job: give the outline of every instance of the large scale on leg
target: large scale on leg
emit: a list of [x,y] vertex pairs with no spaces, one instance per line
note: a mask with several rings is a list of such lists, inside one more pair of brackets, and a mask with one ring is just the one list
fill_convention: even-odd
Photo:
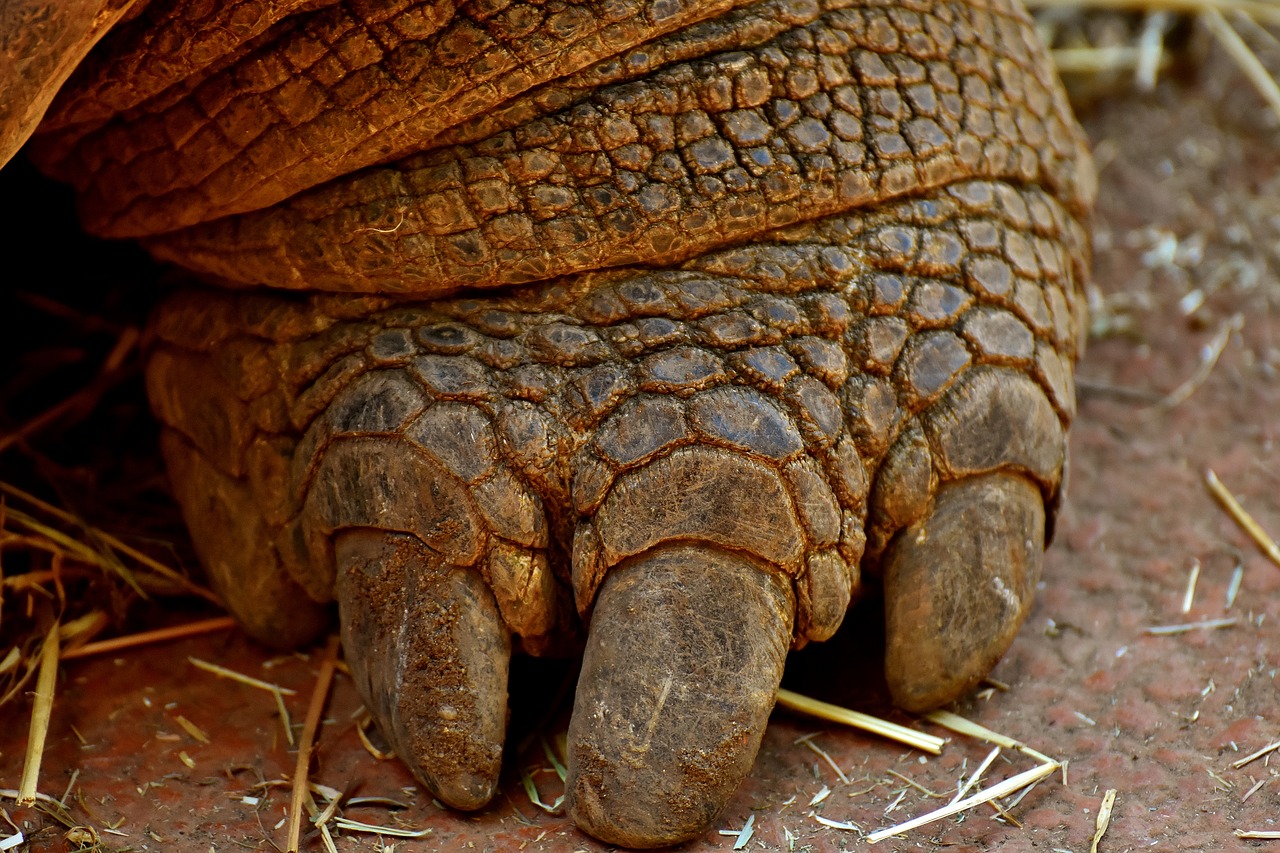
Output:
[[[336,600],[351,673],[395,750],[439,799],[462,810],[482,807],[494,793],[505,735],[507,663],[513,651],[548,654],[587,637],[569,737],[568,808],[583,830],[630,847],[670,844],[702,832],[752,765],[789,647],[831,637],[871,572],[885,591],[888,674],[896,701],[911,710],[935,706],[967,691],[1007,648],[1028,610],[1060,485],[1088,252],[1081,224],[1093,192],[1085,148],[1024,12],[1009,2],[826,2],[407,3],[277,5],[257,19],[158,1],[110,37],[58,100],[33,150],[43,168],[81,188],[86,225],[104,235],[141,237],[153,253],[201,277],[158,310],[148,382],[177,492],[209,574],[250,632],[269,642],[300,644],[324,628],[324,602]],[[210,46],[211,64],[140,61],[176,39]]]

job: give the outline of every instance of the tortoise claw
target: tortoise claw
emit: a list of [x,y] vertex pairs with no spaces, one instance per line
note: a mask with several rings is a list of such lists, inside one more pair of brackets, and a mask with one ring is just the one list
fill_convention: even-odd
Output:
[[776,694],[792,632],[794,598],[785,576],[742,555],[710,546],[678,544],[657,547],[610,570],[596,601],[569,731],[568,811],[579,827],[607,843],[643,848],[673,845],[702,833],[727,802],[753,764]]
[[909,711],[927,710],[957,698],[979,682],[1007,650],[1030,609],[1041,566],[1045,525],[1043,498],[1039,489],[1022,476],[995,472],[946,484],[939,489],[932,511],[920,521],[899,532],[885,556],[886,674],[895,703]]
[[469,810],[483,807],[495,793],[507,720],[507,683],[511,641],[491,592],[476,572],[448,565],[412,535],[354,528],[337,535],[334,545],[343,642],[351,672],[379,727],[402,760],[433,795],[454,808]]

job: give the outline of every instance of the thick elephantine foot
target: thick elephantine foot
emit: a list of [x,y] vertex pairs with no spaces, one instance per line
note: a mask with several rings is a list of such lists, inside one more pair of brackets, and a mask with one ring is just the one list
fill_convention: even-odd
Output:
[[[861,571],[883,572],[889,637],[888,675],[899,703],[920,709],[959,697],[997,660],[1027,613],[1065,454],[1065,427],[1073,411],[1069,366],[1080,321],[1078,227],[1046,192],[971,181],[929,195],[775,234],[775,243],[714,251],[671,270],[616,270],[506,296],[431,301],[192,293],[176,296],[159,315],[151,394],[180,457],[178,493],[198,511],[209,482],[255,520],[238,535],[218,534],[235,513],[219,513],[193,529],[230,561],[218,577],[221,590],[267,567],[272,579],[339,602],[347,657],[370,712],[420,781],[458,808],[479,808],[493,792],[505,734],[507,659],[512,649],[543,653],[589,635],[570,733],[569,812],[584,830],[612,843],[645,848],[676,843],[706,831],[750,767],[772,704],[786,649],[832,636],[861,587]],[[237,566],[221,540],[271,558]]]
[[631,559],[612,571],[598,594],[569,732],[567,799],[569,813],[580,827],[604,842],[638,848],[672,845],[698,836],[720,812],[751,767],[775,699],[793,629],[794,600],[789,583],[779,573],[744,556],[706,546],[670,545]]
[[993,474],[951,483],[940,488],[930,515],[899,533],[886,553],[884,583],[886,607],[886,673],[895,703],[909,711],[925,711],[963,695],[983,678],[1005,653],[1029,611],[1040,572],[1044,544],[1045,514],[1040,490],[1020,475]]

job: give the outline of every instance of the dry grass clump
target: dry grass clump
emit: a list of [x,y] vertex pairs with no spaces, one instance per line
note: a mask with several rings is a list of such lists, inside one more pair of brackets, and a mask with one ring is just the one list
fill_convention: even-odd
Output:
[[1280,87],[1275,80],[1280,68],[1280,42],[1267,28],[1280,27],[1280,6],[1258,0],[1024,0],[1035,16],[1039,31],[1074,100],[1085,103],[1107,95],[1118,87],[1133,86],[1140,91],[1153,91],[1161,74],[1198,53],[1203,54],[1205,42],[1211,39],[1225,51],[1276,116],[1280,118]]

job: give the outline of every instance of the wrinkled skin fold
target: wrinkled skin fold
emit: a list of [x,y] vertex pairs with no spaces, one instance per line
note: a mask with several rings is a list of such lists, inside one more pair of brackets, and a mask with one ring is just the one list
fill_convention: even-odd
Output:
[[250,634],[277,645],[303,645],[326,629],[327,603],[335,600],[351,674],[388,741],[434,795],[457,809],[483,808],[497,788],[506,723],[509,656],[586,649],[569,735],[568,810],[584,831],[630,848],[672,845],[705,831],[751,767],[790,648],[831,637],[871,573],[885,594],[889,687],[902,707],[923,710],[962,696],[1000,659],[1028,612],[1059,494],[1083,316],[1092,174],[1082,139],[1024,11],[1008,2],[829,0],[538,3],[288,3],[255,15],[252,0],[216,8],[154,1],[106,38],[56,100],[30,151],[42,168],[79,188],[86,228],[133,238],[193,275],[156,313],[147,380],[176,494],[210,578]]

